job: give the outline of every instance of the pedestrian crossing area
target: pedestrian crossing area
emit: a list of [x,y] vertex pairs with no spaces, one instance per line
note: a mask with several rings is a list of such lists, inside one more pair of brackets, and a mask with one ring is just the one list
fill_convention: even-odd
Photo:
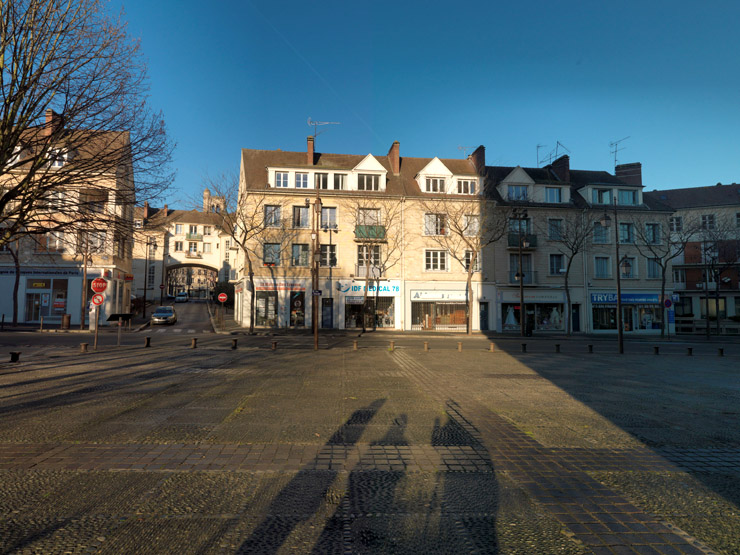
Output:
[[154,329],[154,333],[161,334],[181,334],[183,335],[199,333],[200,334],[210,334],[214,333],[212,329],[205,329],[183,328],[159,328],[155,330]]

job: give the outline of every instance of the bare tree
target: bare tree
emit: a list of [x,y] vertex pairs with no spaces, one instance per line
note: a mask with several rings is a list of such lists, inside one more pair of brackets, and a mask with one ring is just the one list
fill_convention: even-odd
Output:
[[[365,283],[362,313],[362,331],[367,332],[368,308],[368,295],[371,283],[375,281],[377,293],[380,280],[388,275],[389,271],[400,262],[405,245],[405,239],[402,229],[403,200],[397,198],[369,196],[347,198],[342,201],[344,213],[349,215],[357,244],[357,266],[354,273],[358,278],[363,278]],[[374,330],[377,324],[374,314],[371,323]]]
[[571,300],[571,295],[569,283],[570,273],[575,259],[586,247],[588,239],[593,235],[593,217],[588,210],[579,211],[569,210],[564,213],[537,223],[540,233],[553,242],[555,250],[565,258],[564,277],[564,288],[566,295],[566,303],[565,318],[567,335],[572,335]]
[[168,139],[162,117],[148,108],[146,101],[148,91],[146,67],[141,58],[139,43],[127,37],[124,23],[106,14],[102,0],[6,0],[0,4],[0,72],[2,101],[0,108],[0,224],[6,231],[1,241],[11,240],[21,234],[41,234],[74,226],[76,222],[95,219],[101,227],[128,218],[135,202],[158,196],[170,185],[173,175],[168,168],[173,146]]
[[470,199],[459,195],[446,195],[422,200],[421,205],[425,219],[425,233],[461,265],[466,274],[466,329],[468,334],[472,334],[472,314],[470,308],[472,296],[472,279],[474,274],[480,267],[481,252],[488,246],[493,244],[505,236],[509,228],[509,218],[511,211],[508,207],[498,206],[494,201],[483,198]]

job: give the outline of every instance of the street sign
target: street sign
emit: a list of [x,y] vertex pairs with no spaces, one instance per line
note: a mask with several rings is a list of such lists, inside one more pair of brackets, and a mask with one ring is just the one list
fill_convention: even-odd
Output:
[[92,296],[91,302],[96,306],[99,306],[103,304],[105,299],[104,295],[100,294],[101,293],[96,293],[96,294]]
[[220,293],[218,296],[218,300],[222,303],[226,302],[227,298],[227,294],[225,293]]
[[672,301],[669,299],[665,299],[664,301],[664,305],[666,308],[670,308],[672,305]]
[[313,290],[313,296],[320,296],[322,295],[322,291],[320,290]]
[[159,288],[162,290],[166,289],[165,288],[165,285],[164,284],[160,284]]
[[92,290],[96,293],[102,293],[106,290],[108,282],[102,278],[97,278],[92,281],[91,286]]

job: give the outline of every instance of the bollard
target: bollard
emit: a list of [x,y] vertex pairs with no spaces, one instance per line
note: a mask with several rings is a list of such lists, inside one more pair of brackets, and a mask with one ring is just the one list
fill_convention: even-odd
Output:
[[429,351],[429,346],[428,341],[424,341],[424,352]]
[[590,344],[588,346],[588,353],[593,353],[593,346],[594,345]]
[[693,356],[693,348],[691,347],[687,347],[687,356]]
[[555,353],[559,353],[562,351],[560,350],[561,346],[560,344],[555,344]]
[[271,350],[275,351],[277,348],[277,341],[272,341]]
[[491,342],[489,346],[489,352],[494,352],[495,350],[495,346],[493,342]]
[[147,336],[146,338],[145,336],[145,342],[144,346],[145,348],[149,348],[151,345],[151,337]]
[[88,351],[88,343],[81,343],[80,346],[80,352],[83,353],[87,353]]
[[522,343],[521,346],[521,351],[522,353],[526,353],[527,351],[527,345],[526,343]]
[[718,348],[718,355],[719,357],[723,357],[724,355],[724,348]]
[[193,349],[197,348],[197,338],[193,337],[191,341],[191,349]]
[[43,315],[41,315],[40,318],[40,326],[39,331],[43,331]]
[[236,350],[237,348],[237,340],[236,338],[232,338],[232,343],[231,348],[232,350]]
[[394,351],[395,343],[394,341],[390,341],[389,350],[389,351],[393,352]]
[[458,352],[462,352],[462,342],[458,342]]
[[659,355],[659,346],[654,346],[653,348],[654,352],[654,355]]
[[358,342],[357,340],[353,340],[353,350],[356,351],[358,350]]
[[10,361],[8,362],[14,363],[19,362],[19,358],[21,353],[22,352],[12,351],[10,353]]

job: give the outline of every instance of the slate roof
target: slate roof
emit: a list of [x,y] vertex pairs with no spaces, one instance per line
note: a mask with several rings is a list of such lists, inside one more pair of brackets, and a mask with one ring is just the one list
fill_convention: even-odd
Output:
[[[184,224],[195,224],[219,226],[222,224],[223,218],[221,214],[213,212],[204,212],[196,210],[168,210],[168,214],[165,215],[163,208],[149,207],[149,216],[146,222],[146,227],[151,228],[151,227],[180,222]],[[134,219],[143,219],[144,207],[137,206],[134,210]]]
[[669,206],[674,209],[681,209],[710,206],[740,206],[740,184],[732,183],[734,184],[663,190],[646,192],[643,197],[648,197],[652,200]]

